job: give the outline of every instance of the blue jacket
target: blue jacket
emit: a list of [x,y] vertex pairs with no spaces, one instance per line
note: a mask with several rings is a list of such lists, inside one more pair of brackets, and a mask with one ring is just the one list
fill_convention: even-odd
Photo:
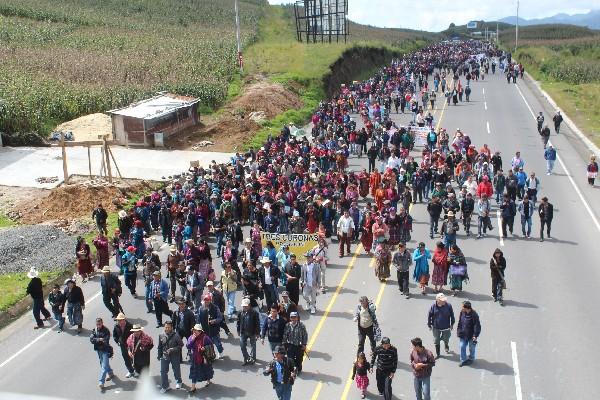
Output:
[[518,185],[523,186],[525,185],[527,178],[527,174],[524,172],[520,171],[515,174],[517,178],[518,184]]
[[153,299],[152,293],[153,293],[155,285],[159,284],[160,296],[162,300],[166,301],[168,300],[169,292],[169,285],[166,280],[162,279],[159,279],[161,280],[157,282],[153,280],[152,281],[148,286],[147,289],[147,296],[149,299]]
[[429,274],[429,267],[428,260],[431,259],[431,253],[427,248],[422,256],[419,252],[418,247],[413,253],[412,258],[415,263],[415,266],[413,274],[413,279],[418,282],[420,277],[425,274]]
[[544,154],[544,158],[547,160],[555,161],[556,159],[556,150],[553,148],[549,148],[545,150]]
[[455,318],[452,306],[448,302],[441,306],[438,306],[437,302],[434,302],[429,311],[428,316],[428,327],[437,329],[441,330],[445,330],[451,328],[455,322]]

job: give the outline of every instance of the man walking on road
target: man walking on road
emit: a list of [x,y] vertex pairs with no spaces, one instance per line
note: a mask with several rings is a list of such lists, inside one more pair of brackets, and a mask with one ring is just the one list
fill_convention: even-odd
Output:
[[421,339],[417,337],[411,340],[411,342],[413,349],[410,355],[410,360],[414,378],[414,386],[416,398],[418,400],[430,400],[430,379],[433,366],[435,366],[435,359],[432,353],[423,346]]
[[516,214],[517,210],[516,206],[512,198],[508,194],[504,194],[502,203],[500,206],[501,213],[502,233],[503,238],[507,238],[507,228],[509,232],[510,230],[511,235],[513,234],[514,218]]
[[98,387],[103,391],[105,382],[111,380],[114,376],[113,371],[110,365],[109,360],[112,354],[112,349],[110,345],[110,331],[103,324],[103,320],[100,318],[96,318],[96,328],[92,330],[90,337],[90,341],[93,345],[96,352],[97,352],[100,364],[101,370],[99,377]]
[[[33,301],[33,305],[32,310],[34,318],[36,322],[34,329],[44,328],[44,321],[49,319],[51,315],[44,305],[44,298],[43,294],[42,281],[38,276],[39,274],[36,268],[32,267],[27,275],[31,280],[28,285],[26,292],[28,294],[32,297]],[[40,319],[40,312],[44,315],[44,320]]]
[[548,238],[551,238],[551,225],[553,218],[553,205],[548,202],[548,197],[542,197],[538,212],[540,219],[540,242],[544,242],[544,226],[546,226]]
[[157,328],[162,326],[162,315],[165,314],[171,318],[173,313],[169,309],[168,302],[169,290],[169,286],[166,280],[162,279],[160,271],[155,271],[153,274],[153,280],[150,284],[150,299],[147,301],[153,303],[157,324]]
[[125,316],[123,313],[119,313],[117,317],[115,318],[116,324],[113,330],[113,338],[121,350],[121,354],[128,372],[125,376],[127,378],[136,377],[137,375],[133,367],[131,358],[129,356],[127,346],[127,340],[132,333],[131,330],[133,326],[129,321],[127,321]]
[[541,129],[540,134],[540,136],[545,150],[547,147],[548,142],[550,138],[550,133],[551,135],[550,129],[547,124]]
[[391,387],[391,383],[397,368],[398,359],[397,350],[394,346],[392,346],[388,337],[383,337],[380,344],[373,353],[372,357],[371,364],[376,366],[376,376],[377,388],[380,396],[386,395],[386,400],[391,399],[392,398]]
[[265,376],[269,375],[278,399],[279,400],[291,400],[292,385],[293,385],[296,375],[296,368],[293,360],[285,356],[286,352],[284,346],[279,346],[274,354],[274,360],[271,361],[263,373]]
[[348,210],[345,210],[342,217],[339,220],[337,226],[337,230],[339,241],[339,256],[342,257],[344,256],[344,244],[346,247],[346,251],[348,255],[351,255],[350,247],[353,234],[355,227],[353,219],[350,216]]
[[411,253],[407,250],[405,242],[401,242],[398,246],[398,250],[392,253],[392,263],[396,269],[397,273],[397,279],[400,292],[408,299],[410,297],[409,290],[409,272],[410,266],[412,262],[412,257]]
[[556,134],[559,134],[560,132],[560,126],[563,120],[563,118],[560,112],[561,111],[557,111],[555,115],[553,117],[554,126]]
[[367,337],[369,338],[372,354],[376,348],[375,329],[378,325],[376,314],[376,307],[366,296],[362,296],[359,300],[354,316],[353,321],[358,323],[358,334],[359,340],[357,354],[364,352],[364,344]]
[[107,235],[107,221],[108,215],[106,211],[103,207],[102,204],[98,204],[96,208],[93,211],[92,216],[97,226],[98,232],[104,235]]
[[544,121],[544,117],[542,112],[540,111],[538,116],[536,118],[537,124],[537,128],[539,134],[541,132]]
[[290,322],[287,323],[284,330],[283,343],[290,358],[294,360],[298,374],[302,373],[302,365],[308,339],[307,331],[305,325],[299,321],[299,316],[297,312],[290,312]]
[[[241,301],[242,309],[238,314],[237,325],[237,332],[240,338],[240,346],[244,359],[243,366],[250,364],[251,365],[255,363],[256,357],[256,341],[260,334],[260,322],[258,313],[250,307],[250,300],[246,298]],[[247,342],[250,341],[251,349],[251,353],[248,355],[247,346]]]
[[442,293],[438,293],[436,296],[436,301],[430,308],[428,315],[428,326],[433,334],[436,353],[436,358],[440,358],[440,342],[444,340],[446,353],[450,354],[449,342],[450,336],[454,326],[455,318],[452,306],[447,301],[447,297]]
[[316,314],[316,299],[319,291],[320,275],[321,272],[320,267],[313,259],[312,253],[308,252],[306,255],[307,262],[302,266],[300,284],[302,288],[303,296],[307,304],[307,310],[312,314]]
[[[478,338],[481,332],[481,327],[479,317],[477,313],[472,308],[470,301],[464,301],[462,307],[459,317],[457,328],[457,335],[460,340],[460,361],[459,366],[461,367],[465,365],[470,364],[474,361],[475,357],[476,347]],[[467,359],[467,345],[469,348],[469,355]]]
[[121,283],[118,277],[111,272],[111,268],[105,265],[102,269],[103,276],[101,278],[101,285],[103,301],[106,307],[111,313],[113,318],[115,318],[119,312],[123,312],[123,308],[120,304],[119,299],[122,289]]
[[528,196],[524,196],[523,201],[518,205],[518,210],[521,216],[521,221],[522,233],[525,238],[530,238],[532,225],[532,218],[534,211],[534,203],[530,202]]
[[556,156],[556,151],[551,144],[547,148],[544,153],[544,157],[546,161],[547,167],[547,175],[552,175],[552,173],[556,159],[557,155]]
[[176,389],[181,389],[182,382],[181,373],[181,350],[183,347],[183,342],[181,337],[174,331],[172,321],[167,321],[164,326],[164,333],[159,335],[158,344],[158,358],[160,362],[161,388],[160,393],[163,394],[169,390],[169,384],[168,379],[169,365],[172,367],[176,383]]

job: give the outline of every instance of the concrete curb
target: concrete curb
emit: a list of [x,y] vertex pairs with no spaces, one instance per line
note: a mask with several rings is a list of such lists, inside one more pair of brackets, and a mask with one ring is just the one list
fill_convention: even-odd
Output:
[[557,104],[548,93],[541,88],[540,82],[536,80],[526,71],[525,74],[528,78],[542,95],[549,104],[555,109],[560,111],[563,117],[564,121],[575,134],[585,145],[590,152],[600,158],[600,148],[593,143],[576,125],[568,116]]

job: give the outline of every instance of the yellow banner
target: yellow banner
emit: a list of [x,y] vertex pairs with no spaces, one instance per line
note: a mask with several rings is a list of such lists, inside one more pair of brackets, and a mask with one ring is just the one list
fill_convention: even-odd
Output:
[[266,247],[266,242],[271,241],[277,251],[286,243],[289,247],[289,252],[296,255],[298,263],[303,263],[306,259],[305,254],[318,244],[318,234],[287,234],[269,233],[261,232],[261,240],[263,248]]

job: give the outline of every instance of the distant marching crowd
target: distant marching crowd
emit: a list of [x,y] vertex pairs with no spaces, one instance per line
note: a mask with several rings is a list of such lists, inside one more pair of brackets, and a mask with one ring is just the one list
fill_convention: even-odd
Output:
[[[483,238],[492,227],[491,218],[494,199],[501,214],[503,236],[513,232],[514,218],[520,214],[522,236],[530,238],[534,213],[540,217],[540,239],[550,235],[554,208],[545,196],[537,207],[541,180],[532,171],[525,173],[525,161],[517,150],[505,175],[502,157],[485,144],[477,150],[467,133],[457,129],[451,137],[443,127],[435,131],[431,114],[440,91],[448,104],[469,101],[472,80],[484,79],[490,68],[495,75],[496,60],[511,78],[524,69],[483,41],[441,42],[393,61],[370,79],[343,86],[339,95],[319,106],[312,118],[312,138],[295,138],[287,125],[277,137],[269,137],[262,147],[234,155],[231,163],[192,168],[160,190],[138,201],[132,208],[119,211],[117,231],[107,232],[107,213],[100,203],[92,212],[100,233],[93,241],[104,303],[115,323],[112,331],[97,317],[90,339],[102,367],[97,383],[102,390],[114,375],[110,365],[114,342],[128,371],[126,378],[133,378],[149,367],[154,341],[140,325],[130,323],[120,301],[123,291],[120,275],[131,296],[144,300],[148,312],[155,314],[157,327],[165,326],[156,343],[161,373],[161,392],[169,391],[168,371],[172,367],[177,390],[182,387],[181,365],[187,354],[191,394],[200,382],[212,383],[214,366],[224,353],[219,331],[232,336],[228,323],[235,321],[245,368],[256,363],[256,340],[268,341],[274,357],[265,370],[279,399],[290,399],[294,381],[301,372],[308,339],[307,329],[300,319],[302,312],[317,313],[317,295],[325,290],[330,238],[337,237],[339,256],[351,255],[351,245],[359,241],[364,251],[377,257],[376,276],[381,282],[389,278],[392,265],[397,271],[399,289],[408,299],[410,267],[422,294],[427,294],[430,279],[437,297],[429,312],[428,325],[433,332],[436,356],[424,347],[421,338],[414,338],[411,359],[417,398],[429,399],[431,370],[440,354],[440,342],[444,341],[446,349],[456,319],[443,291],[449,281],[451,294],[456,295],[469,277],[466,260],[457,242],[460,225],[469,238],[472,216],[477,219],[477,238]],[[353,376],[363,398],[367,395],[368,373],[375,366],[378,393],[391,397],[391,382],[397,366],[397,354],[388,337],[381,337],[374,304],[362,296],[354,314],[360,338]],[[64,329],[66,309],[68,322],[81,333],[85,303],[83,293],[74,277],[52,291],[49,300],[60,333]],[[481,326],[478,315],[465,300],[457,320],[461,366],[472,363]],[[421,241],[412,253],[406,246],[412,239],[411,205],[424,202],[430,217],[430,238],[441,237],[433,252]],[[271,241],[262,246],[261,233],[318,233],[318,244],[306,254],[293,254],[287,245],[276,249]],[[493,298],[503,304],[506,261],[498,248],[490,259]],[[48,319],[37,271],[32,268],[28,290],[34,299],[35,328],[44,327],[40,312]],[[79,237],[76,248],[78,271],[84,284],[94,271],[89,243]],[[418,162],[415,158],[413,126],[431,127]],[[162,261],[149,236],[156,231],[170,247],[168,257]],[[408,109],[413,119],[408,127],[399,127],[390,119],[392,104],[398,114]],[[354,172],[348,168],[349,156],[368,158],[368,167]],[[549,145],[545,152],[550,175],[557,152]],[[370,339],[372,354],[370,363],[363,354],[366,337]],[[359,130],[352,114],[356,112],[363,125]],[[242,297],[240,311],[235,305],[238,291]],[[118,273],[108,266],[113,255]],[[215,247],[209,246],[208,238],[215,238]],[[143,288],[138,296],[138,275]],[[251,226],[247,237],[242,227]],[[301,294],[306,307],[299,305]]]

